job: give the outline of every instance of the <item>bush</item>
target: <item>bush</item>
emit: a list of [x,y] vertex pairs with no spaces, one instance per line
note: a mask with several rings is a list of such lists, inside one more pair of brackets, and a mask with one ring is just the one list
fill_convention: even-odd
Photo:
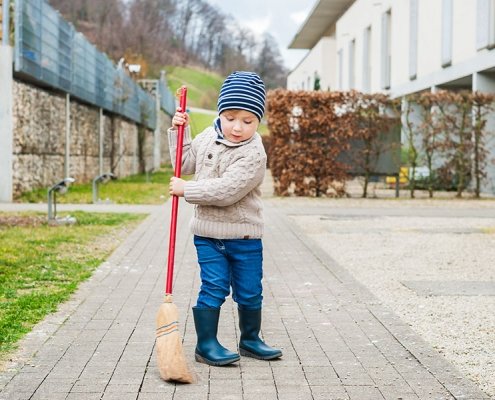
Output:
[[[290,91],[278,89],[268,93],[268,124],[271,135],[269,150],[270,167],[274,181],[276,194],[286,196],[292,195],[317,197],[321,196],[340,197],[346,194],[346,182],[351,172],[364,175],[366,184],[376,171],[380,156],[385,150],[384,144],[390,145],[389,135],[393,124],[397,124],[397,118],[391,117],[386,111],[392,104],[386,95],[368,95],[354,92],[322,92]],[[363,196],[367,195],[365,186]],[[398,151],[398,143],[394,143]]]

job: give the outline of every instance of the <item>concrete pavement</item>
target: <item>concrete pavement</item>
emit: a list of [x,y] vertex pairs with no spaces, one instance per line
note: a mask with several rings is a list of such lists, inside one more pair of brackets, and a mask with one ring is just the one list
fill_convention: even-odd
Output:
[[[473,383],[465,378],[354,278],[347,270],[301,232],[287,215],[302,209],[289,199],[266,199],[266,215],[263,336],[269,344],[282,348],[284,355],[281,360],[266,362],[242,357],[239,363],[226,367],[210,367],[194,362],[195,336],[191,308],[195,300],[199,284],[194,248],[188,228],[191,207],[181,201],[174,285],[174,300],[180,311],[180,326],[187,358],[198,375],[198,382],[191,385],[177,385],[160,381],[154,351],[154,317],[162,298],[167,254],[169,205],[150,209],[151,214],[58,312],[42,321],[25,339],[13,363],[0,376],[0,400],[152,399],[195,400],[263,400],[400,399],[489,399]],[[221,310],[220,340],[227,347],[234,350],[239,337],[235,304],[229,299]],[[322,212],[313,210],[308,202],[304,212]]]

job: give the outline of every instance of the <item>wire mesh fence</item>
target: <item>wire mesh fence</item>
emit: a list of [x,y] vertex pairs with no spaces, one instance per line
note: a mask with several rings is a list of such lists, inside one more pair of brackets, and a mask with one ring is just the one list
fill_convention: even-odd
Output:
[[[44,0],[15,0],[15,72],[20,75],[25,75],[43,85],[57,89],[90,104],[123,116],[152,129],[156,128],[156,116],[155,98],[138,85],[123,69],[118,67],[103,53],[98,50],[80,33]],[[160,108],[172,116],[175,110],[175,98],[163,81],[160,81]]]

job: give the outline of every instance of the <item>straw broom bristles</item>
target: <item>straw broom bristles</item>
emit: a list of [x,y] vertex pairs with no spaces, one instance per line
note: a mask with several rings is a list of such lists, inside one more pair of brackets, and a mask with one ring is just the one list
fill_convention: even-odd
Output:
[[172,301],[172,295],[167,295],[163,304],[161,304],[156,317],[156,335],[157,359],[160,376],[166,381],[173,381],[185,383],[193,383],[195,380],[194,376],[190,371],[186,361],[182,346],[182,342],[178,328],[178,310],[176,306]]

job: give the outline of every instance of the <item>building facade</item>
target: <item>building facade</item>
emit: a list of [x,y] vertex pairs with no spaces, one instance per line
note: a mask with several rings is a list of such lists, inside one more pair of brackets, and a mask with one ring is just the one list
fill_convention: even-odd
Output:
[[287,84],[287,88],[293,90],[310,90],[314,88],[315,77],[319,77],[321,90],[337,90],[337,66],[336,61],[337,47],[336,24],[339,18],[353,2],[352,0],[319,0],[315,5],[304,23],[296,34],[289,46],[292,49],[308,49],[309,51],[305,57],[288,76]]
[[[320,0],[314,8],[290,44],[289,48],[307,48],[309,52],[303,61],[289,74],[287,89],[307,89],[300,84],[312,78],[315,71],[329,83],[330,90],[349,90],[354,89],[364,92],[385,92],[396,98],[426,90],[449,89],[455,90],[462,89],[495,93],[495,0],[358,0],[352,1],[334,0]],[[488,166],[488,175],[484,189],[495,194],[495,162],[491,161]],[[336,43],[328,52],[319,50],[326,40]],[[495,131],[495,118],[490,118],[487,129]],[[495,143],[488,143],[491,154],[495,157]]]

